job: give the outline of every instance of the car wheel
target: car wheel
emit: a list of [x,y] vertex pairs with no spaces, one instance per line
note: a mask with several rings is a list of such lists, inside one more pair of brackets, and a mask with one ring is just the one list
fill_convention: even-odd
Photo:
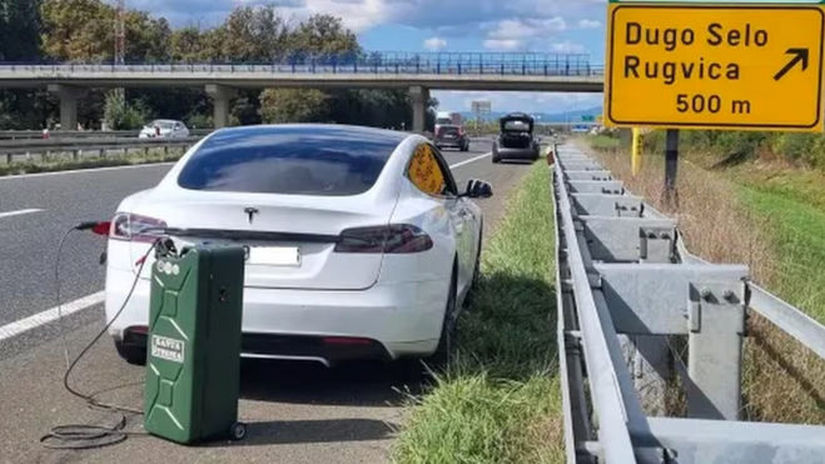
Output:
[[121,358],[122,358],[128,363],[134,365],[139,365],[141,366],[146,364],[146,350],[144,347],[133,345],[125,345],[120,341],[116,340],[114,343],[117,351]]
[[428,366],[435,371],[443,371],[447,369],[455,348],[457,331],[456,308],[456,291],[457,287],[456,278],[456,270],[454,269],[451,278],[446,308],[439,341],[435,352],[425,360]]

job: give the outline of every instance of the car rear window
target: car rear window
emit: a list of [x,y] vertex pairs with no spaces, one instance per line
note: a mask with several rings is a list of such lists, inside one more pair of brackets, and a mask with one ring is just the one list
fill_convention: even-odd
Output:
[[375,183],[389,157],[406,135],[394,132],[342,126],[263,126],[259,128],[231,129],[214,134],[191,156],[178,177],[178,183],[183,188],[199,190],[236,192],[336,196],[356,195],[369,190]]
[[170,121],[155,121],[150,125],[154,127],[154,126],[158,127],[162,129],[172,129],[174,125],[174,123]]
[[505,121],[504,126],[505,130],[518,131],[530,131],[530,125],[526,121],[518,120]]

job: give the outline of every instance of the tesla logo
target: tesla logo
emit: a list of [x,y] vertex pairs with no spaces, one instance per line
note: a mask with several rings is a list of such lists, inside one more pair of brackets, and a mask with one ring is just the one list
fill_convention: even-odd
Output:
[[248,217],[248,221],[251,225],[252,224],[254,217],[254,215],[259,213],[259,209],[252,207],[248,207],[244,209],[244,211]]

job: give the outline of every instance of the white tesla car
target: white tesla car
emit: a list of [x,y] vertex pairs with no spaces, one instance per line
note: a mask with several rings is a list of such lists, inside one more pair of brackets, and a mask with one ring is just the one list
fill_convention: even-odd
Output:
[[[242,355],[250,357],[317,361],[326,364],[355,358],[447,357],[455,327],[455,320],[477,274],[481,240],[482,213],[471,199],[493,195],[489,183],[471,180],[465,190],[459,190],[440,152],[423,136],[361,127],[328,125],[282,125],[223,129],[210,135],[186,153],[157,186],[125,198],[120,205],[110,229],[106,283],[106,311],[108,321],[120,309],[135,278],[139,260],[157,238],[157,228],[199,229],[197,238],[175,238],[185,244],[201,241],[242,243],[249,248],[245,272]],[[131,363],[144,363],[149,302],[151,258],[145,265],[133,296],[109,329],[121,356]],[[267,232],[268,241],[261,241],[258,232]]]

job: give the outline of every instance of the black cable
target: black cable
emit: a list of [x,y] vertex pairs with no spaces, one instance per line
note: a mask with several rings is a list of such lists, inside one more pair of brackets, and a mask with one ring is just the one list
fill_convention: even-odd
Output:
[[[102,447],[122,442],[130,435],[147,435],[144,433],[124,432],[127,420],[126,414],[141,415],[143,411],[132,408],[100,402],[91,395],[85,394],[74,389],[69,382],[69,378],[76,365],[107,331],[126,308],[136,288],[146,261],[161,239],[157,239],[139,261],[139,266],[130,289],[122,305],[112,318],[80,352],[69,365],[63,377],[63,385],[66,390],[73,395],[84,400],[90,408],[99,410],[116,412],[120,414],[120,419],[116,425],[110,427],[84,424],[69,424],[55,426],[39,440],[45,448],[56,449],[86,449]],[[93,224],[89,223],[84,223],[67,231],[59,247],[56,263],[55,276],[58,283],[57,289],[58,307],[60,307],[59,284],[59,255],[62,250],[63,244],[70,233],[75,230],[87,230],[92,228]]]

